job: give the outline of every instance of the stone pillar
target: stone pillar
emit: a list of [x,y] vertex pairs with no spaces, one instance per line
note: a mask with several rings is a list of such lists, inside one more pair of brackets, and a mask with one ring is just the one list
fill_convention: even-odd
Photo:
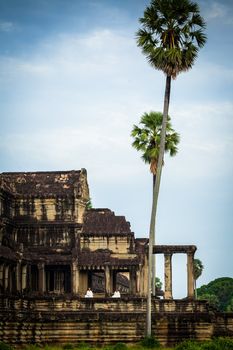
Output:
[[21,262],[20,259],[17,263],[16,270],[16,290],[20,292],[22,291],[22,273],[21,266]]
[[32,276],[31,265],[27,265],[27,287],[28,291],[32,291]]
[[27,265],[23,265],[22,268],[22,291],[24,291],[27,287]]
[[142,266],[141,277],[141,283],[142,295],[146,297],[148,294],[148,275],[149,271],[148,266],[148,254],[146,254],[145,259],[145,263],[143,267]]
[[9,265],[8,278],[8,288],[9,292],[12,292],[13,288],[13,275],[14,267],[10,266]]
[[114,270],[110,269],[110,294],[113,294],[114,291],[113,288],[114,290],[113,285],[113,271]]
[[4,268],[4,291],[7,291],[9,288],[9,266],[5,265]]
[[45,264],[43,263],[39,263],[38,265],[39,279],[38,288],[39,292],[44,293],[46,289],[45,282]]
[[111,284],[112,286],[112,292],[114,292],[117,288],[117,270],[112,270],[110,274],[112,282]]
[[194,277],[193,273],[194,267],[194,253],[188,253],[187,256],[187,294],[188,298],[193,298],[194,296]]
[[71,290],[73,294],[78,294],[79,292],[79,271],[77,266],[77,262],[72,262],[71,267],[71,272],[72,276],[71,277],[71,281],[72,285],[71,286]]
[[139,295],[141,295],[141,288],[140,290],[141,282],[141,267],[140,265],[136,272],[136,293]]
[[136,277],[135,268],[131,268],[129,275],[130,279],[129,284],[130,282],[130,293],[131,295],[135,295],[136,293]]
[[166,299],[172,299],[172,254],[164,254],[164,280],[165,284],[164,297]]
[[106,296],[110,296],[111,292],[111,285],[110,280],[111,282],[110,270],[109,266],[105,266],[105,292]]
[[4,265],[2,264],[0,264],[0,293],[3,292],[4,286],[4,278],[3,273]]

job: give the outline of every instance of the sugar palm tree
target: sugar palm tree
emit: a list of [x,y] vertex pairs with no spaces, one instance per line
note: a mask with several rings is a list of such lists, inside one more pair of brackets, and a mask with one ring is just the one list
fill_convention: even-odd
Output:
[[[132,146],[142,153],[142,158],[144,162],[150,164],[150,170],[152,174],[153,178],[153,186],[154,188],[156,177],[160,142],[162,125],[163,115],[161,112],[156,112],[152,111],[149,113],[144,113],[141,118],[140,123],[141,127],[134,125],[132,130],[131,135],[134,139]],[[175,132],[172,126],[170,121],[170,117],[168,115],[168,120],[166,126],[166,133],[165,152],[168,152],[170,156],[175,156],[177,152],[177,146],[179,142],[179,134]],[[155,275],[155,256],[153,256],[152,261],[152,279]],[[154,280],[152,282],[152,294],[155,295],[156,290]]]
[[151,335],[151,278],[152,256],[153,244],[155,241],[155,232],[156,214],[163,160],[165,148],[165,142],[166,126],[169,107],[171,83],[171,78],[176,78],[179,73],[189,70],[194,64],[199,48],[203,47],[206,41],[206,36],[204,33],[205,23],[200,14],[198,5],[190,0],[152,0],[150,5],[145,9],[143,17],[139,19],[142,27],[137,31],[137,43],[153,68],[160,70],[166,74],[166,82],[163,112],[163,120],[161,133],[160,146],[157,168],[156,179],[153,191],[153,199],[151,215],[149,241],[148,264],[148,285],[147,308],[147,335]]
[[195,298],[197,299],[197,292],[196,283],[197,279],[201,276],[204,268],[204,266],[201,261],[202,260],[196,259],[194,259],[194,266],[193,270],[194,280]]
[[[150,170],[153,176],[153,184],[155,183],[159,153],[159,150],[161,134],[163,115],[161,112],[156,112],[152,111],[149,113],[144,113],[141,118],[139,123],[142,127],[134,125],[132,130],[131,135],[134,139],[132,146],[138,151],[142,152],[142,158],[144,162],[150,165]],[[170,121],[170,117],[168,115],[168,120],[166,126],[166,131],[165,152],[167,152],[172,156],[176,155],[177,151],[177,146],[179,142],[179,135],[173,129]]]

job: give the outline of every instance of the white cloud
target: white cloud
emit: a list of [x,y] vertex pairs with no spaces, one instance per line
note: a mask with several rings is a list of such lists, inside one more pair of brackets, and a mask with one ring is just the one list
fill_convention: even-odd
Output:
[[[155,73],[147,64],[135,44],[134,39],[124,34],[107,30],[99,30],[83,35],[62,35],[48,39],[40,45],[31,57],[19,58],[1,58],[2,79],[10,79],[15,90],[22,92],[22,99],[16,100],[10,110],[15,119],[16,133],[12,132],[9,137],[3,135],[5,152],[24,154],[25,159],[44,164],[44,168],[50,164],[55,168],[85,166],[92,169],[100,176],[99,167],[105,164],[112,164],[105,170],[108,180],[113,182],[124,173],[131,178],[133,173],[141,174],[145,165],[139,162],[140,155],[131,148],[130,130],[133,124],[139,122],[140,115],[145,111],[159,110],[158,106],[162,106],[164,83],[163,76]],[[174,164],[174,172],[182,178],[189,177],[212,176],[221,162],[225,162],[232,146],[231,133],[233,129],[232,122],[233,105],[229,102],[219,103],[202,102],[193,104],[191,97],[187,104],[179,99],[171,103],[171,114],[175,128],[181,135],[180,151]],[[217,80],[233,79],[232,70],[209,64],[202,66],[178,80],[180,89],[184,92],[191,83],[194,90],[195,81],[199,88],[201,79],[209,83],[215,74]],[[18,130],[22,124],[26,126],[26,131]],[[186,167],[175,165],[186,163]]]
[[207,9],[205,14],[204,17],[208,21],[215,21],[215,20],[219,21],[224,20],[224,23],[232,25],[233,21],[232,4],[227,5],[229,4],[221,2],[214,1],[216,2],[211,2],[210,7]]
[[[230,102],[210,102],[195,104],[190,103],[188,104],[178,105],[174,104],[172,107],[173,122],[175,129],[179,131],[181,135],[181,142],[179,146],[179,151],[177,158],[174,162],[174,171],[178,177],[179,175],[184,179],[205,177],[210,178],[228,173],[233,170],[232,164],[229,161],[233,154],[233,121],[232,117],[233,113],[233,104]],[[178,159],[181,164],[185,164],[185,166],[176,166]]]
[[227,7],[222,4],[217,2],[213,2],[211,5],[211,7],[208,12],[207,16],[207,20],[208,19],[224,18],[227,13]]
[[[40,44],[32,55],[23,59],[9,57],[8,60],[4,55],[5,64],[10,66],[15,65],[19,72],[40,73],[44,71],[53,77],[59,72],[60,74],[73,75],[71,74],[86,76],[102,74],[112,74],[117,70],[126,69],[126,65],[132,59],[131,55],[133,51],[138,51],[133,39],[116,32],[108,30],[98,30],[85,35],[61,35],[48,39]],[[124,65],[122,68],[122,62]]]
[[8,21],[1,21],[0,19],[0,31],[6,32],[10,32],[14,30],[15,29],[15,25],[12,22]]

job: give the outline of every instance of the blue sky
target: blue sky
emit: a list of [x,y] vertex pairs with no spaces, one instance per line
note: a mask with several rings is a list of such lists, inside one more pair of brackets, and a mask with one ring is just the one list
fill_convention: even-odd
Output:
[[[140,0],[0,0],[0,104],[1,116],[0,171],[19,171],[87,169],[93,207],[109,207],[118,215],[125,215],[137,237],[147,237],[150,217],[152,180],[148,167],[141,161],[140,156],[131,146],[130,134],[133,124],[137,124],[142,114],[151,110],[162,111],[165,79],[163,74],[151,68],[135,43],[135,33],[139,26],[138,20],[149,1]],[[233,67],[232,60],[233,36],[233,1],[207,1],[198,1],[202,14],[207,22],[208,42],[202,50],[192,70],[179,76],[172,84],[171,101],[169,113],[174,127],[181,137],[178,155],[174,158],[166,158],[163,170],[158,212],[157,244],[195,244],[198,248],[196,256],[201,259],[205,267],[204,271],[197,284],[201,285],[219,277],[228,276],[233,277],[232,239],[233,223],[232,155],[233,147]],[[173,276],[174,296],[181,297],[186,295],[185,256],[174,256],[174,272]],[[158,260],[158,274],[163,280],[161,256]]]

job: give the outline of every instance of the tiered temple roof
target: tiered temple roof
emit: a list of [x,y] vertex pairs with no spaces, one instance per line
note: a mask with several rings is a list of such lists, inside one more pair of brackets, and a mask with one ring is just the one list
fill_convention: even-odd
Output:
[[94,235],[111,234],[115,235],[124,234],[132,234],[130,227],[130,223],[126,221],[125,216],[117,216],[109,209],[104,209],[92,209],[87,211],[84,218],[84,223],[82,232],[85,234]]
[[16,195],[38,197],[43,196],[43,197],[64,195],[68,195],[73,194],[74,186],[80,183],[80,174],[82,170],[73,170],[71,171],[64,171],[42,172],[15,172],[9,173],[7,172],[0,174],[2,187],[4,189],[11,192]]

